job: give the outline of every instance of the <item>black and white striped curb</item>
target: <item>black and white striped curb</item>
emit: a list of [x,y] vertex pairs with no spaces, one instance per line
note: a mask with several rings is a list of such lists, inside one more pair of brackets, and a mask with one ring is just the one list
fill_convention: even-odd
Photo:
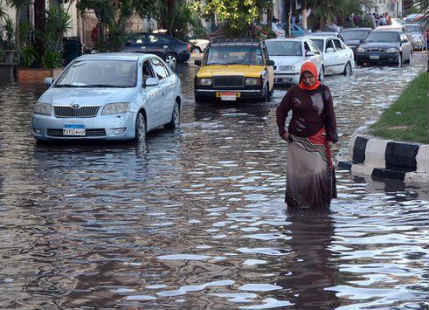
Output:
[[400,142],[362,135],[359,134],[352,137],[349,146],[349,161],[339,161],[337,166],[341,169],[350,169],[353,174],[360,174],[369,175],[374,178],[384,178],[399,179],[408,182],[429,182],[429,145]]

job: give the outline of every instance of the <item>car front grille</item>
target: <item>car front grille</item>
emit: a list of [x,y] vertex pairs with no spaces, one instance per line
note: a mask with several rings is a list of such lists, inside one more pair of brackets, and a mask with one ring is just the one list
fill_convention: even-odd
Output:
[[88,118],[95,117],[97,114],[100,107],[96,106],[87,106],[76,108],[64,106],[56,106],[55,108],[54,106],[55,115],[56,117],[61,118]]
[[63,133],[63,129],[47,129],[47,134],[48,136],[57,137],[73,137],[77,138],[82,137],[97,137],[106,136],[106,132],[105,129],[86,129],[85,132],[85,136],[64,136]]
[[215,76],[213,82],[213,86],[216,87],[229,88],[244,87],[244,80],[243,76]]
[[293,71],[295,68],[295,66],[289,65],[280,65],[279,68],[280,71]]
[[384,49],[382,48],[368,48],[367,51],[370,52],[384,52]]

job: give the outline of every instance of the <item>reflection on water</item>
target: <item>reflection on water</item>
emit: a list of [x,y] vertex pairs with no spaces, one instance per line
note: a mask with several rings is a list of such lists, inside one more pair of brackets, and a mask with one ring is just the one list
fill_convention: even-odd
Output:
[[[334,200],[329,213],[290,214],[284,210],[283,203],[287,149],[277,136],[274,111],[285,90],[276,90],[270,103],[193,105],[192,82],[195,66],[179,67],[185,95],[182,129],[176,131],[158,130],[151,133],[144,149],[131,144],[36,144],[30,134],[31,104],[43,90],[44,86],[20,88],[15,84],[4,85],[0,94],[0,251],[3,267],[0,273],[0,309],[328,309],[428,309],[428,258],[429,191],[427,186],[407,186],[401,182],[374,181],[367,178],[351,176],[348,171],[337,170],[339,199]],[[417,67],[358,69],[352,78],[330,77],[326,81],[335,95],[342,139],[336,152],[347,147],[347,137],[371,117],[417,73]]]

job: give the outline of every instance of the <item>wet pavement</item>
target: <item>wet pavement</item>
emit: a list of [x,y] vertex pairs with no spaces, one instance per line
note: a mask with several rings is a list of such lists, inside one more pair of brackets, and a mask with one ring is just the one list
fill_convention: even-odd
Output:
[[[198,68],[190,64],[178,67],[185,97],[182,128],[176,131],[158,130],[149,134],[146,149],[130,144],[38,145],[30,135],[31,105],[44,90],[44,86],[19,87],[12,83],[1,85],[0,102],[0,250],[2,266],[0,273],[0,309],[312,309],[398,309],[429,310],[429,257],[428,253],[429,189],[427,184],[407,185],[397,181],[378,181],[350,175],[348,171],[337,171],[339,198],[333,201],[330,214],[286,214],[283,208],[287,147],[277,136],[275,108],[287,90],[276,89],[270,102],[195,105],[193,98],[193,76]],[[356,128],[375,120],[382,110],[398,97],[402,88],[424,68],[425,60],[422,54],[416,54],[412,65],[401,68],[358,68],[352,77],[332,76],[325,80],[334,95],[340,138],[335,154],[345,153],[351,135]]]

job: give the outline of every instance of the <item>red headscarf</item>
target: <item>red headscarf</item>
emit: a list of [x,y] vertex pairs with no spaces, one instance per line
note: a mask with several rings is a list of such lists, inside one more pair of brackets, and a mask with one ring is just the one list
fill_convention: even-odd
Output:
[[[320,86],[320,82],[318,78],[318,76],[317,67],[310,61],[305,61],[301,68],[300,79],[300,83],[298,84],[299,88],[306,90],[312,90],[316,89]],[[308,86],[302,81],[302,77],[304,72],[308,72],[312,74],[315,78],[315,82],[312,86]]]

